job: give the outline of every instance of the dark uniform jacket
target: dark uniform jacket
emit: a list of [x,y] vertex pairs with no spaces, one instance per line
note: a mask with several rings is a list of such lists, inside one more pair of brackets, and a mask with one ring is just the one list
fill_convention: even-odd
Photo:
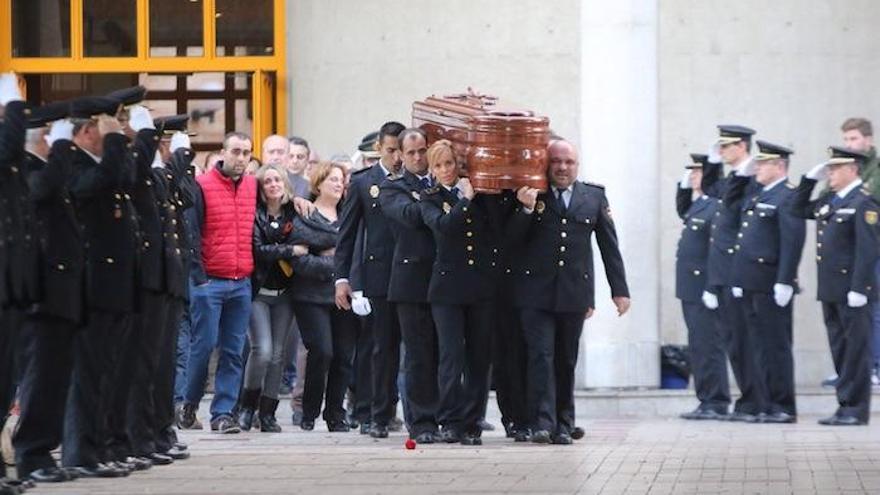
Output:
[[191,248],[188,242],[189,237],[185,225],[186,220],[185,213],[193,204],[192,197],[197,186],[191,173],[187,173],[195,153],[190,149],[179,149],[172,156],[165,168],[152,168],[153,188],[162,221],[162,228],[165,277],[165,289],[168,294],[179,299],[188,300],[188,283]]
[[339,238],[335,256],[335,271],[337,278],[351,279],[351,272],[358,232],[363,229],[364,233],[361,272],[362,289],[366,297],[386,298],[390,276],[394,245],[394,240],[389,220],[383,212],[379,200],[380,186],[387,177],[379,163],[371,167],[354,173],[342,208]]
[[156,292],[165,292],[166,287],[165,279],[163,243],[163,224],[155,191],[158,187],[152,171],[152,165],[158,145],[159,137],[158,131],[154,129],[143,129],[135,135],[131,152],[132,160],[135,170],[135,180],[132,189],[131,200],[138,217],[140,263],[138,269],[140,287]]
[[130,199],[124,188],[131,185],[128,179],[131,169],[127,145],[128,140],[124,135],[112,133],[104,137],[103,156],[99,164],[82,149],[77,150],[75,172],[69,189],[76,201],[76,209],[85,234],[87,259],[86,279],[87,287],[87,302],[90,309],[111,312],[129,312],[135,309],[135,287],[137,263],[137,222]]
[[253,294],[257,294],[260,288],[266,287],[275,290],[288,288],[287,278],[280,268],[279,261],[283,260],[288,263],[292,263],[294,257],[292,237],[296,213],[291,202],[282,205],[279,218],[271,218],[264,203],[260,202],[257,206],[253,231],[253,252],[255,264],[251,279]]
[[676,253],[676,297],[682,301],[691,302],[699,302],[706,287],[710,230],[711,222],[718,207],[718,201],[705,195],[692,201],[692,189],[677,188],[677,205],[678,213],[683,222],[683,227],[679,240]]
[[37,281],[33,274],[35,266],[35,241],[31,231],[32,221],[25,175],[27,165],[24,150],[27,110],[24,102],[15,101],[6,105],[4,118],[0,128],[0,307],[10,302],[23,307],[37,298]]
[[794,192],[794,186],[785,179],[766,191],[758,184],[750,195],[743,197],[749,181],[746,176],[733,179],[725,203],[741,203],[740,226],[736,241],[731,282],[733,286],[752,291],[770,293],[776,283],[788,285],[798,291],[798,279],[797,272],[805,239],[805,224],[802,218],[793,214],[789,202]]
[[428,291],[428,301],[432,303],[464,305],[493,300],[497,274],[500,270],[499,233],[496,225],[492,224],[485,195],[478,195],[472,200],[460,198],[444,186],[436,186],[422,192],[420,205],[423,222],[432,230],[436,246],[436,254]]
[[37,279],[39,296],[29,309],[29,313],[58,317],[74,323],[82,323],[85,306],[85,258],[83,233],[77,218],[72,199],[67,189],[67,185],[73,175],[78,149],[70,140],[58,140],[53,144],[47,164],[33,156],[27,178],[33,210],[34,223],[33,227],[37,245],[38,268],[34,274]]
[[810,196],[816,184],[815,180],[803,177],[791,200],[791,207],[794,214],[800,217],[817,220],[816,257],[818,273],[818,300],[831,303],[846,303],[849,290],[868,296],[870,301],[876,298],[875,266],[880,252],[880,236],[878,232],[878,216],[880,208],[867,189],[860,187],[853,188],[836,206],[831,204],[836,193],[828,191],[815,200],[810,202]]
[[309,249],[309,254],[295,257],[293,261],[294,274],[290,292],[291,298],[295,301],[332,305],[335,300],[335,282],[337,278],[335,270],[334,256],[320,254],[337,245],[339,234],[339,222],[330,222],[316,210],[307,218],[295,216],[291,242],[296,245],[306,245]]
[[574,182],[569,205],[563,215],[555,197],[547,193],[540,194],[534,211],[530,215],[521,210],[511,218],[510,233],[525,244],[517,269],[516,303],[519,307],[558,312],[584,312],[595,307],[595,288],[593,258],[591,240],[594,233],[600,250],[613,297],[629,297],[623,261],[619,250],[616,232],[603,186]]
[[436,249],[432,232],[423,221],[419,204],[422,192],[425,188],[417,177],[408,171],[401,177],[387,180],[380,186],[380,202],[383,212],[391,221],[391,228],[395,241],[387,299],[392,302],[427,303],[428,289]]

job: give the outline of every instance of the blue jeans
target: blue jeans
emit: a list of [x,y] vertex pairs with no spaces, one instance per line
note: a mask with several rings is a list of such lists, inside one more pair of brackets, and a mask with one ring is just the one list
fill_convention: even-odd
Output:
[[211,353],[215,347],[219,347],[219,357],[215,374],[214,395],[210,410],[212,421],[223,415],[230,415],[237,401],[243,372],[242,356],[251,310],[251,284],[249,279],[235,280],[209,278],[209,282],[200,286],[191,285],[190,306],[192,340],[186,380],[185,403],[198,405],[203,395]]
[[183,402],[185,396],[187,383],[186,378],[192,338],[190,313],[188,305],[184,305],[184,309],[179,326],[176,357],[176,372],[174,386],[174,403],[177,404]]

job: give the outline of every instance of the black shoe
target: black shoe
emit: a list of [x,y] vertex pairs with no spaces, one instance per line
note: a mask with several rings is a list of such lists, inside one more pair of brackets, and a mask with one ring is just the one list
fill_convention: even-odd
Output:
[[135,471],[135,466],[127,461],[113,461],[105,463],[106,466],[113,467],[119,470],[124,472],[126,476],[130,475],[131,473]]
[[384,425],[374,425],[370,431],[370,436],[376,439],[387,438],[389,435],[389,428]]
[[571,435],[572,439],[575,440],[579,440],[585,437],[585,431],[583,428],[575,426],[572,430]]
[[133,471],[141,471],[150,469],[153,465],[152,461],[143,457],[129,457],[125,459],[125,463],[131,466]]
[[712,409],[704,409],[699,407],[693,411],[680,414],[681,419],[692,420],[726,420],[728,415],[726,413],[722,413]]
[[315,424],[316,423],[312,420],[307,420],[303,419],[300,424],[300,428],[304,431],[310,431],[314,430]]
[[836,388],[839,381],[839,375],[835,374],[828,377],[821,382],[821,386],[825,388]]
[[115,478],[124,477],[128,475],[125,471],[109,465],[100,463],[94,466],[81,466],[73,467],[72,470],[76,472],[79,477],[84,478]]
[[551,443],[557,445],[572,445],[573,441],[572,437],[566,433],[561,433],[554,435],[551,439]]
[[479,446],[483,444],[481,437],[474,434],[466,434],[461,437],[460,444],[468,446]]
[[242,408],[239,413],[238,422],[239,427],[243,431],[250,431],[253,426],[255,413],[255,409],[246,408]]
[[196,416],[198,409],[198,404],[187,404],[182,405],[178,411],[177,424],[180,429],[203,429],[202,425],[198,420]]
[[223,434],[237,434],[241,432],[241,430],[239,426],[230,415],[222,415],[211,421],[211,430]]
[[533,432],[531,436],[531,442],[541,444],[547,444],[551,443],[551,437],[549,431],[545,430],[539,430]]
[[492,424],[488,422],[483,418],[478,421],[478,428],[483,431],[494,431],[496,427]]
[[837,426],[859,426],[868,424],[867,422],[853,416],[835,414],[830,417],[821,419],[817,422],[822,425]]
[[184,451],[188,450],[188,445],[182,442],[175,442],[172,446],[173,449],[178,449],[176,450]]
[[141,457],[152,462],[153,465],[168,465],[173,463],[174,459],[166,454],[156,453],[152,453]]
[[783,412],[777,412],[769,414],[759,415],[758,422],[762,423],[777,424],[792,424],[797,422],[796,416]]
[[80,476],[78,472],[75,468],[69,467],[63,467],[61,468],[60,468],[64,473],[67,478],[68,481],[72,481],[78,479]]
[[752,423],[757,422],[757,415],[736,411],[726,417],[727,420],[733,422],[743,422]]
[[404,424],[402,420],[395,416],[389,422],[387,427],[388,431],[395,432],[399,432],[403,430]]
[[362,435],[369,435],[371,431],[371,424],[368,422],[364,422],[360,424],[360,429],[359,433]]
[[173,447],[165,452],[160,453],[171,458],[176,461],[179,460],[185,460],[190,458],[190,454],[188,451],[179,449],[177,447]]
[[348,432],[351,430],[349,426],[346,422],[342,421],[333,421],[331,422],[327,422],[327,427],[329,432]]
[[278,433],[282,432],[282,429],[278,423],[274,415],[268,415],[262,416],[262,414],[259,418],[260,426],[260,431],[266,433]]
[[423,432],[418,434],[414,439],[417,444],[431,444],[435,443],[436,439],[434,432]]
[[520,429],[516,430],[513,437],[515,442],[528,442],[530,439],[530,435],[528,429]]
[[350,416],[346,418],[346,423],[350,429],[354,430],[359,428],[360,424],[360,422],[352,417],[351,418]]
[[14,486],[8,483],[0,481],[0,495],[19,495],[24,493],[23,489],[18,486]]
[[513,423],[507,422],[508,423],[503,423],[506,438],[514,438],[516,433],[516,429]]
[[461,435],[456,431],[452,429],[443,429],[439,435],[439,441],[445,443],[459,443],[461,440]]
[[291,421],[291,422],[293,426],[300,426],[300,423],[301,425],[303,419],[303,415],[302,411],[300,411],[294,410],[292,414]]

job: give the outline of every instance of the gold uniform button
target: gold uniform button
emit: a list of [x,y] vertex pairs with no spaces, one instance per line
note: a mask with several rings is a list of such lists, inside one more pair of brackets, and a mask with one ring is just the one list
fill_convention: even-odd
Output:
[[528,275],[530,275],[530,270],[525,270],[525,274]]
[[401,261],[405,264],[408,264],[409,262],[409,260],[408,259],[404,259]]
[[734,249],[730,248],[727,249],[728,254],[732,254],[734,253]]
[[748,225],[749,225],[747,221],[743,221],[745,222],[742,222],[742,227],[748,227]]
[[136,158],[139,156],[137,151],[136,151],[132,153],[132,156]]
[[468,252],[473,251],[474,248],[473,245],[467,245],[466,248]]
[[558,262],[558,266],[563,267],[565,264],[564,260],[559,260]]
[[566,250],[566,246],[560,246],[560,247],[559,251],[564,253]]
[[104,260],[109,264],[111,264],[115,263],[115,260],[112,258],[109,257]]
[[694,270],[693,273],[695,276],[699,276],[701,273],[701,271],[699,270]]
[[509,268],[508,267],[505,271],[505,273],[509,274],[511,273],[511,269]]
[[131,199],[130,195],[126,193],[125,195],[124,193],[124,196],[126,200],[130,200]]
[[498,253],[498,249],[497,248],[493,248],[493,254],[497,254]]
[[695,231],[697,231],[698,230],[698,226],[697,225],[694,225],[690,228]]
[[817,255],[816,257],[816,261],[819,262],[822,260],[822,256],[821,255]]
[[119,193],[115,194],[116,201],[117,200],[121,200],[122,198],[122,197]]
[[181,254],[181,250],[179,248],[175,248],[175,252],[178,256],[179,255]]
[[738,244],[734,246],[735,251],[736,250],[739,250],[740,249],[740,245]]
[[743,233],[738,233],[737,236],[738,238],[742,238],[743,237]]
[[469,259],[468,261],[468,265],[474,265],[474,263],[475,263],[473,259]]
[[561,218],[561,223],[564,225],[568,224],[567,223],[567,219],[563,218],[562,220]]
[[470,238],[471,237],[473,237],[473,232],[469,231],[467,233],[466,231],[466,236]]
[[150,242],[148,241],[144,241],[144,246],[146,247],[150,247]]
[[841,269],[841,273],[843,274],[847,274],[848,273],[847,269],[843,268],[845,269]]
[[758,261],[761,265],[762,264],[766,261],[762,258],[759,258]]
[[561,238],[565,238],[567,237],[567,233],[566,232],[562,232],[561,234]]
[[[747,213],[749,216],[753,216],[754,214],[753,210],[748,210]],[[718,215],[718,213],[715,214]]]
[[59,264],[58,263],[57,268],[59,271],[63,271],[67,268],[66,267],[64,264]]
[[470,218],[466,218],[466,222],[467,224],[471,224],[472,223],[472,219]]
[[494,262],[491,262],[491,266],[494,267],[496,266],[496,262],[492,261]]
[[827,220],[823,220],[822,223],[822,225],[827,225],[828,223],[828,221]]
[[820,242],[818,242],[816,246],[817,246],[818,249],[821,249],[822,247],[822,243]]
[[372,255],[371,255],[367,258],[372,261],[373,259],[374,261],[374,256]]
[[466,206],[462,208],[463,213],[464,212],[467,212],[468,210],[468,209]]

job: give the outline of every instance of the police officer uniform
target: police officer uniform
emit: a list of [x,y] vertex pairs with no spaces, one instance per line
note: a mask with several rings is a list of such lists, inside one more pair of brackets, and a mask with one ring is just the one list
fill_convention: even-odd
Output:
[[[770,423],[792,423],[796,421],[794,370],[792,351],[792,324],[793,296],[798,290],[797,270],[800,260],[805,237],[805,226],[803,220],[793,215],[789,202],[795,188],[784,177],[772,184],[761,185],[746,175],[732,178],[725,202],[731,204],[741,204],[740,225],[736,243],[731,278],[732,285],[742,291],[741,303],[744,310],[749,341],[753,346],[757,403],[761,405],[756,421]],[[788,160],[793,151],[784,147],[759,140],[756,144],[760,150],[754,161]],[[754,190],[749,195],[744,194],[747,188]]]
[[[733,373],[740,390],[740,396],[734,404],[733,413],[727,417],[732,421],[753,421],[761,411],[760,399],[755,390],[757,382],[754,351],[755,345],[749,339],[746,331],[745,312],[740,299],[734,298],[731,292],[731,273],[737,235],[739,231],[741,203],[724,203],[725,194],[731,183],[731,178],[735,172],[731,172],[727,177],[719,179],[714,171],[703,177],[703,191],[720,202],[712,221],[708,261],[707,292],[716,295],[718,300],[717,316],[724,339],[728,344],[727,352]],[[755,131],[746,127],[734,125],[720,125],[717,143],[721,145],[742,142],[749,144]]]
[[439,362],[438,372],[439,392],[438,421],[443,428],[441,440],[448,443],[459,441],[467,445],[478,445],[482,443],[479,423],[488,395],[491,358],[491,342],[494,320],[495,280],[500,267],[497,224],[492,223],[484,195],[476,195],[472,201],[464,197],[457,186],[450,187],[439,185],[422,192],[420,207],[423,221],[432,231],[437,248],[428,291],[432,314],[437,331]]
[[20,415],[18,427],[13,439],[19,478],[40,481],[65,481],[73,478],[58,467],[50,452],[61,443],[71,374],[74,340],[85,314],[85,259],[83,234],[67,186],[74,172],[77,147],[69,140],[59,139],[52,144],[47,163],[33,155],[28,159],[27,178],[29,197],[33,206],[33,230],[38,246],[36,253],[39,269],[36,273],[38,285],[38,297],[28,308],[22,330],[21,350],[25,358],[19,390]]
[[[694,386],[699,405],[694,411],[682,414],[682,418],[695,420],[722,419],[727,415],[730,402],[725,342],[721,333],[716,311],[711,310],[702,303],[702,296],[706,288],[710,230],[711,223],[718,208],[718,202],[702,193],[698,197],[691,187],[684,188],[679,184],[676,194],[677,211],[684,224],[678,244],[676,255],[676,297],[681,301],[683,315],[688,331],[689,353],[694,380]],[[709,157],[699,154],[690,154],[692,162],[685,168],[704,170]]]
[[372,167],[353,173],[342,210],[339,238],[335,254],[337,282],[350,279],[358,231],[364,229],[362,275],[364,296],[370,299],[374,349],[372,356],[372,418],[371,435],[378,438],[387,437],[388,424],[394,414],[396,394],[396,380],[399,367],[400,333],[398,318],[393,304],[388,301],[387,296],[393,253],[394,239],[387,216],[383,212],[379,200],[380,186],[392,173],[380,163]]
[[[832,356],[839,379],[836,387],[839,407],[833,416],[818,421],[826,425],[854,425],[867,424],[870,417],[872,357],[871,348],[872,312],[878,294],[873,273],[879,255],[880,237],[877,226],[880,206],[858,179],[840,191],[828,191],[815,200],[809,200],[817,181],[804,176],[792,197],[792,210],[803,218],[815,220],[817,225],[816,241],[818,280],[817,298],[822,304],[823,315],[832,349]],[[828,166],[854,163],[862,166],[867,158],[862,153],[831,146]]]
[[395,305],[406,354],[404,361],[406,383],[404,388],[405,402],[409,411],[408,425],[410,437],[421,443],[433,443],[438,430],[437,417],[438,384],[437,377],[437,337],[428,300],[428,288],[436,249],[431,230],[423,223],[419,204],[423,191],[433,186],[430,176],[420,177],[405,170],[402,176],[386,179],[380,187],[380,202],[383,213],[391,220],[391,227],[395,240],[388,290],[388,301]]
[[567,190],[553,188],[539,195],[533,212],[521,209],[512,217],[508,226],[508,235],[522,242],[521,255],[517,269],[515,302],[519,308],[528,354],[528,401],[532,426],[532,441],[542,443],[550,441],[569,445],[574,424],[574,375],[580,338],[587,310],[595,307],[593,255],[591,242],[594,233],[600,250],[613,297],[629,297],[624,267],[604,186],[575,181]]

